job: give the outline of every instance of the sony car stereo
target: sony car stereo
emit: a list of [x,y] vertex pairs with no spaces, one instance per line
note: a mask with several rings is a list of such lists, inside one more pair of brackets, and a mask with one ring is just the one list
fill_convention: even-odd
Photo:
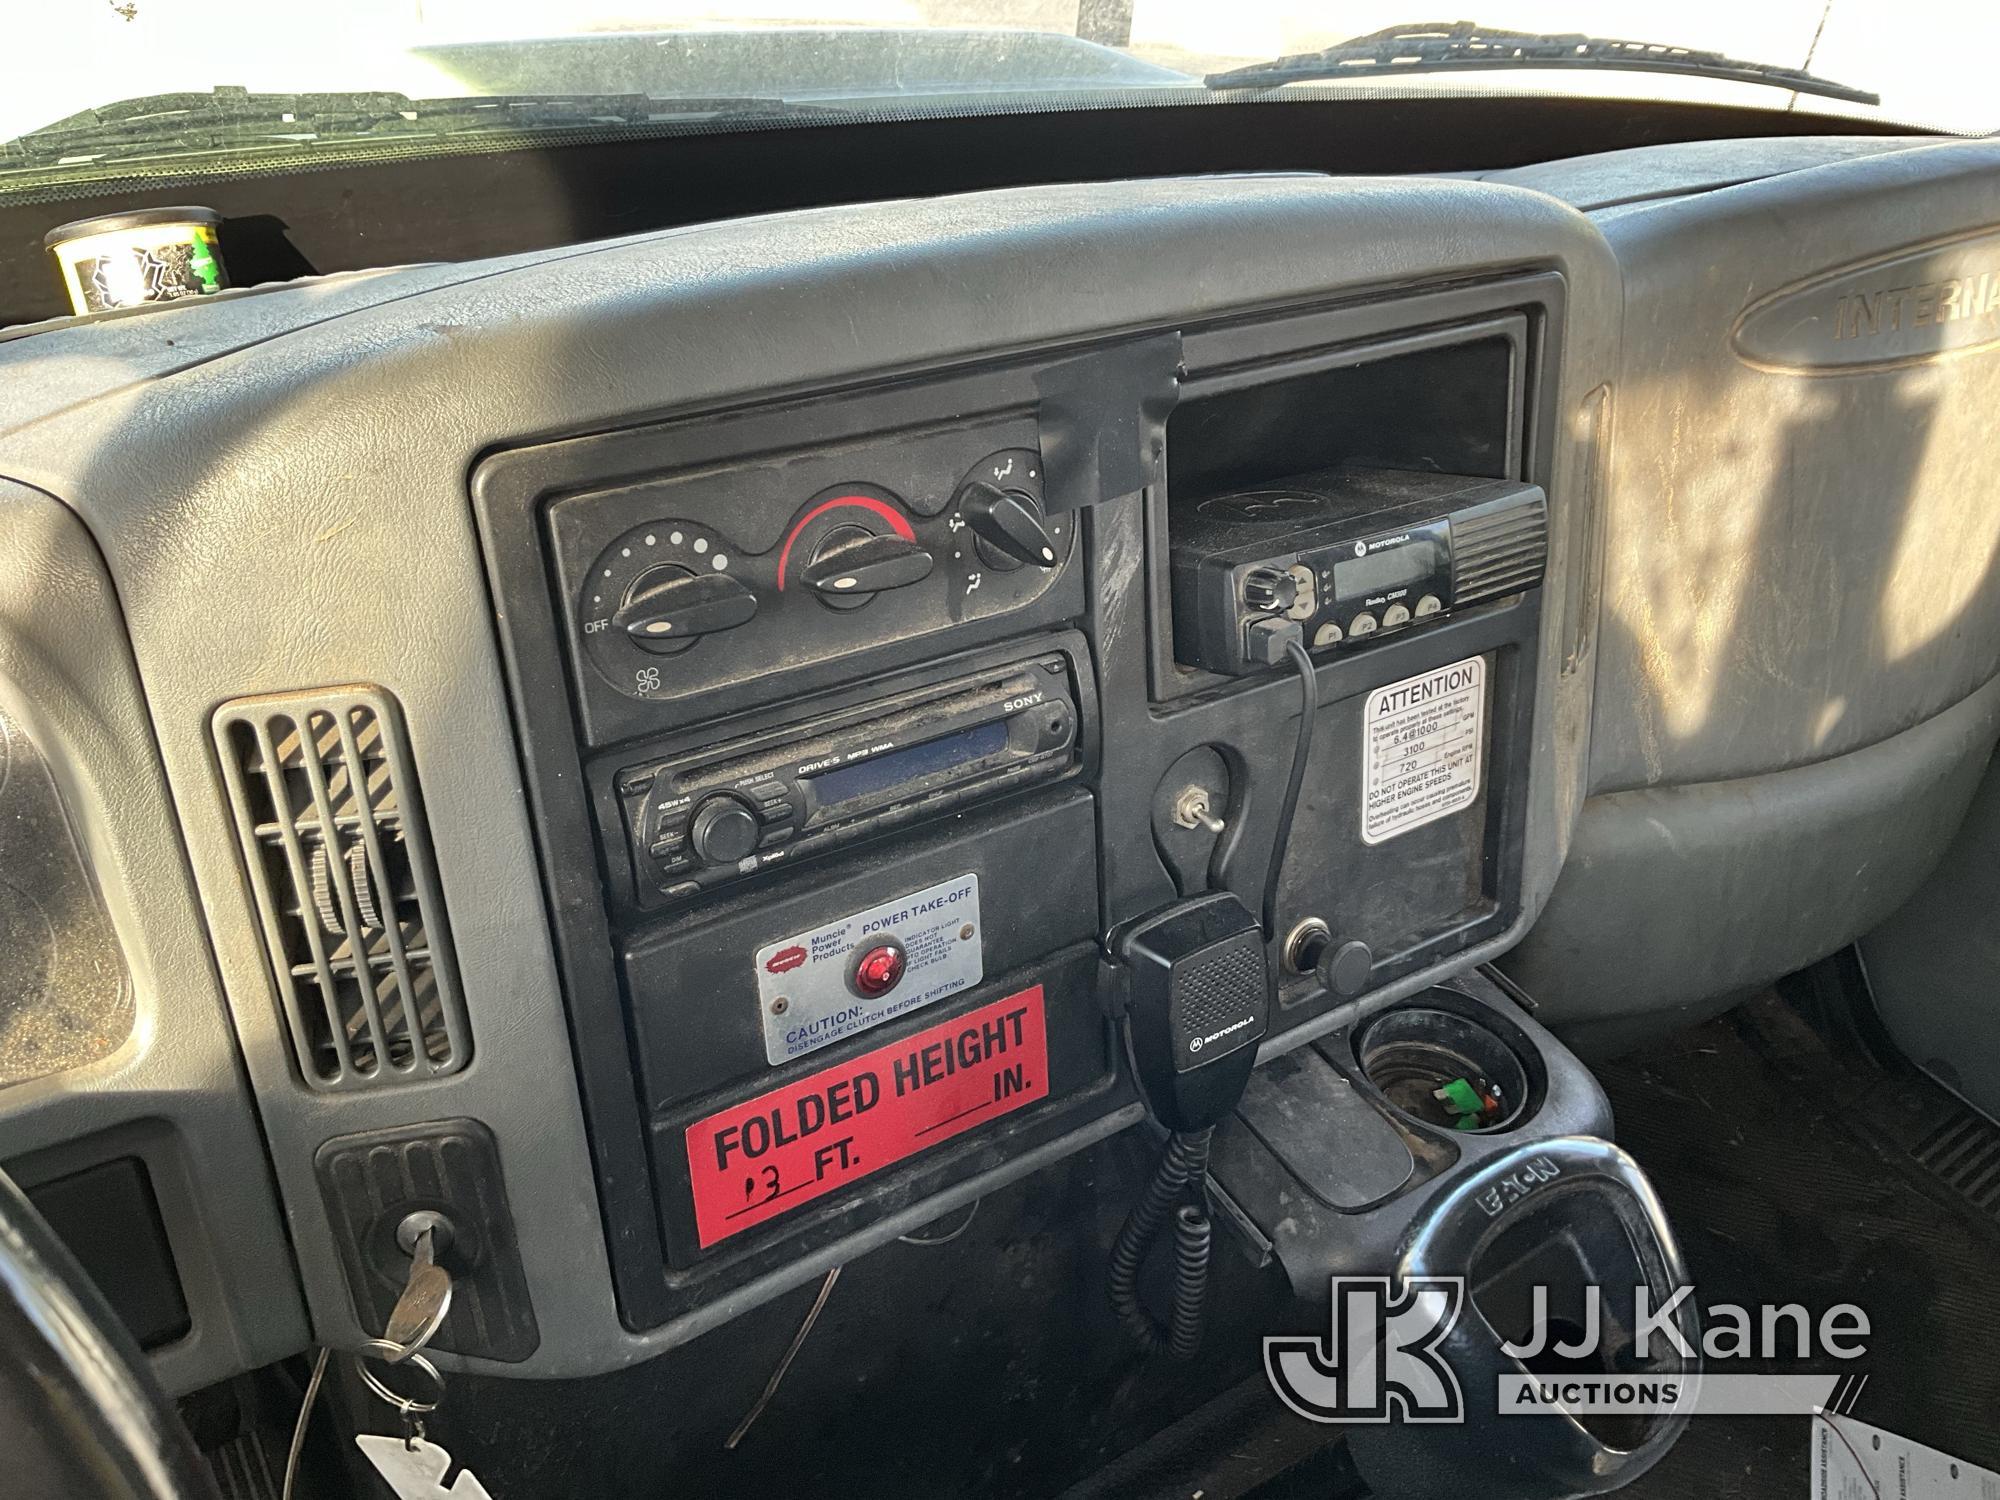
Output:
[[1066,656],[1053,652],[901,692],[832,714],[623,769],[616,782],[642,905],[672,904],[719,884],[866,836],[892,825],[1016,787],[1054,779],[1075,767],[1080,742],[1077,697]]
[[1173,519],[1171,579],[1176,657],[1184,664],[1233,675],[1258,670],[1274,659],[1269,643],[1297,624],[1313,650],[1356,646],[1533,587],[1543,579],[1548,544],[1547,503],[1540,487],[1512,480],[1345,466],[1202,500]]

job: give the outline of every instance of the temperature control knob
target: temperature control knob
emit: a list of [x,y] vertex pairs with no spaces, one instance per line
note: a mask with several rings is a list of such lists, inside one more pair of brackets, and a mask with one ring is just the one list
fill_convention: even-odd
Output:
[[967,483],[959,495],[960,512],[974,535],[981,560],[992,568],[1007,572],[1024,564],[1053,569],[1061,560],[1054,541],[1045,528],[1040,506],[1032,495],[1021,489],[1004,488],[976,479]]
[[839,608],[855,607],[882,591],[917,583],[929,576],[935,563],[932,554],[916,543],[894,534],[879,535],[854,527],[841,527],[829,533],[815,550],[803,574],[803,581],[825,602]]
[[760,830],[755,810],[747,801],[731,794],[721,793],[707,798],[696,809],[691,822],[689,836],[692,849],[703,861],[713,864],[733,864],[752,854],[757,844]]
[[649,570],[636,580],[628,598],[613,616],[613,625],[643,649],[666,654],[693,638],[742,626],[755,616],[759,607],[756,595],[738,579],[720,574],[697,575],[677,565],[663,565]]

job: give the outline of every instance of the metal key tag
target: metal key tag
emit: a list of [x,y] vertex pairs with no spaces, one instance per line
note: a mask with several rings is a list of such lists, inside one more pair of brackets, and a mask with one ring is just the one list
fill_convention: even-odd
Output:
[[357,1445],[400,1500],[493,1500],[470,1469],[461,1468],[454,1483],[448,1488],[441,1482],[453,1463],[448,1451],[420,1437],[402,1437],[362,1434],[355,1438]]

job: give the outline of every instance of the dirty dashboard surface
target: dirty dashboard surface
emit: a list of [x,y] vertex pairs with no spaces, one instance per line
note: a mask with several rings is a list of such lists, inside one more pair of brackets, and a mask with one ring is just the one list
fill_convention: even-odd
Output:
[[[1259,666],[1245,602],[1304,627],[1319,706],[1270,941],[1279,987],[1260,1072],[1314,1068],[1367,1017],[1486,963],[1535,1003],[1533,1023],[1584,1049],[1628,1047],[1705,1017],[1875,928],[1917,889],[1966,813],[2000,732],[2000,506],[1988,442],[2000,328],[2000,144],[1798,140],[1667,147],[1457,179],[1247,176],[1032,188],[740,220],[497,260],[298,283],[0,340],[0,790],[63,832],[0,887],[6,931],[35,931],[37,961],[1,978],[0,1157],[30,1186],[121,1165],[165,1248],[153,1365],[175,1392],[380,1329],[404,1268],[383,1204],[434,1201],[478,1236],[436,1356],[448,1372],[533,1379],[602,1376],[703,1338],[758,1340],[755,1369],[830,1268],[883,1275],[896,1240],[981,1201],[1014,1207],[965,1242],[1054,1274],[1124,1208],[1095,1188],[1145,1113],[1102,991],[1102,937],[1204,887],[1259,902],[1299,714],[1297,682]],[[1272,1288],[1245,1274],[1224,1291],[1251,1328]],[[1397,757],[1427,735],[1445,747],[1417,776]],[[950,1277],[906,1289],[947,1318]]]

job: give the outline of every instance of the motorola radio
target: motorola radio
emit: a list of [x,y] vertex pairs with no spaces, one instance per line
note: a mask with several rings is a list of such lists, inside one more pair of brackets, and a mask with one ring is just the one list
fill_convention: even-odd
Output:
[[1357,647],[1540,584],[1549,545],[1546,500],[1540,487],[1519,481],[1349,466],[1284,479],[1250,490],[1203,499],[1172,517],[1172,593],[1176,657],[1185,664],[1232,675],[1261,670],[1279,658],[1272,645],[1295,623],[1312,651]]

